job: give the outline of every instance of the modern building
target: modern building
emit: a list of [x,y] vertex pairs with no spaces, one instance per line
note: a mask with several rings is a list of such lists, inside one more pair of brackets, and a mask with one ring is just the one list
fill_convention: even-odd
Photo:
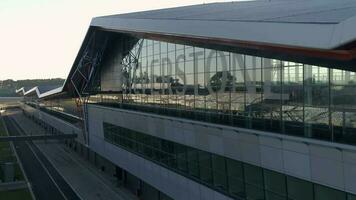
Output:
[[23,106],[25,113],[56,133],[78,133],[78,139],[67,143],[105,171],[116,176],[119,181],[143,199],[210,200],[226,199],[275,200],[356,200],[356,2],[351,0],[278,0],[266,1],[255,1],[206,4],[93,18],[81,48],[63,87],[38,95],[36,99],[26,97]]

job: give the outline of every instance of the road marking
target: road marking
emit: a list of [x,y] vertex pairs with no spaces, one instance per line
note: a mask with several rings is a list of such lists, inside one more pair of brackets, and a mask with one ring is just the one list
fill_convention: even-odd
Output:
[[[78,192],[70,183],[60,172],[58,169],[49,158],[49,157],[46,153],[42,151],[38,144],[34,143],[33,142],[34,147],[35,145],[39,151],[40,151],[42,152],[49,162],[54,168],[63,179],[69,186],[77,196],[79,199],[83,200],[83,198]],[[12,119],[17,122],[16,123],[18,126],[17,120],[13,118]],[[26,136],[27,135],[25,131],[24,130],[21,132],[25,132]],[[43,131],[42,129],[41,127],[41,131]],[[37,158],[37,155],[36,156]]]
[[[23,166],[22,162],[19,157],[17,153],[17,146],[12,142],[10,142],[11,147],[14,153],[20,168],[23,174],[28,186],[28,188],[30,192],[32,199],[32,200],[36,200],[37,199],[34,194],[32,186],[28,178]],[[6,135],[10,135],[6,124],[4,118],[5,117],[0,117],[4,126],[5,132],[8,134]],[[7,119],[10,121],[10,119],[6,114]]]
[[[71,159],[81,167],[87,170],[88,170],[88,172],[94,175],[102,184],[104,186],[115,194],[120,198],[125,199],[127,199],[127,196],[121,196],[124,195],[112,189],[105,181],[106,181],[105,178],[101,177],[102,176],[98,174],[101,172],[99,172],[95,169],[91,169],[91,166],[87,167],[82,163],[81,163],[74,158],[74,156],[70,153],[64,150],[62,146],[57,145],[57,149],[58,149],[63,152],[67,154]],[[89,162],[88,164],[90,164]]]
[[[69,200],[68,199],[58,185],[55,181],[53,177],[51,175],[48,170],[39,158],[32,148],[29,144],[30,143],[26,142],[25,143],[29,148],[33,154],[39,162],[40,164],[44,169],[50,178],[51,180],[57,188],[58,190],[64,198],[65,200]],[[14,122],[10,120],[11,122],[20,134],[22,133],[19,128],[17,124]]]
[[83,200],[82,196],[78,193],[76,189],[68,182],[70,181],[66,181],[68,180],[62,175],[58,169],[48,157],[50,157],[46,154],[48,153],[43,152],[39,146],[39,145],[34,143],[34,144],[37,148],[41,150],[41,151],[45,156],[50,163],[55,169],[58,173],[67,183],[71,188],[77,195],[79,198],[79,199]]
[[[60,144],[56,143],[57,144],[53,144],[59,152],[65,153],[69,158],[81,168],[94,176],[101,186],[103,186],[104,188],[109,190],[112,194],[116,196],[116,198],[124,200],[128,199],[132,199],[122,191],[120,192],[114,189],[110,185],[106,183],[106,179],[100,175],[100,172],[90,166],[89,167],[85,165],[87,163],[82,163],[82,161],[78,161],[74,156],[71,151],[69,152],[66,151],[64,146]],[[48,154],[44,151],[42,149],[40,144],[33,143],[37,148],[41,150],[41,151],[52,165],[62,177],[65,180],[64,176],[60,174],[60,172],[49,158]],[[44,129],[36,124],[34,124],[36,131],[45,131]],[[78,197],[82,199],[83,199],[74,189],[72,186],[73,191],[75,191]],[[13,116],[13,120],[17,122],[18,120],[14,117]],[[27,119],[29,123],[33,123],[33,122]],[[77,157],[82,160],[84,160],[79,156]],[[22,132],[26,133],[24,129]],[[66,183],[71,186],[69,182]],[[19,128],[21,128],[20,124],[19,126],[18,124]]]
[[[114,189],[105,182],[107,180],[101,176],[97,170],[93,169],[91,169],[91,166],[89,167],[78,161],[76,159],[72,154],[66,151],[65,151],[63,146],[58,144],[54,144],[52,145],[56,145],[58,150],[68,155],[70,159],[83,169],[94,175],[101,184],[103,186],[107,189],[111,191],[112,193],[116,195],[116,197],[123,200],[127,199],[127,197],[126,195],[119,192]],[[40,130],[45,132],[42,127],[41,127],[36,124],[36,130],[38,126]],[[47,154],[43,152],[43,151],[41,152],[45,154]],[[38,145],[34,144],[35,145],[38,147]],[[79,155],[78,157],[81,159]],[[51,162],[49,158],[48,160]],[[54,166],[56,165],[51,164]],[[17,120],[15,119],[14,119],[15,121]],[[33,123],[32,121],[31,123]],[[90,164],[89,162],[88,164]]]
[[52,176],[48,170],[40,159],[35,152],[31,146],[28,142],[25,142],[28,146],[34,155],[41,165],[45,170],[46,172],[49,176],[52,181],[58,189],[61,194],[63,195],[64,199],[68,200],[68,199],[63,192]]

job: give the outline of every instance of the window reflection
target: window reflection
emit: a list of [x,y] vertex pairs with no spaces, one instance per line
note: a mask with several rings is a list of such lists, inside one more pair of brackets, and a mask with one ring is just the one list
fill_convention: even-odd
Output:
[[[133,90],[129,91],[130,87],[122,93],[136,93],[135,98],[126,99],[124,94],[124,105],[128,108],[130,104],[140,104],[147,107],[147,103],[157,105],[156,110],[148,109],[147,111],[205,121],[280,133],[346,143],[356,143],[355,129],[356,125],[356,73],[342,70],[330,69],[323,67],[259,57],[184,45],[148,40],[143,40],[142,50],[140,55],[138,68],[131,71],[130,79]],[[179,109],[177,110],[159,111],[163,108]],[[186,114],[185,109],[189,109],[190,115]]]
[[103,127],[105,140],[110,143],[153,162],[199,183],[206,185],[212,189],[237,199],[245,199],[258,200],[262,199],[269,200],[283,200],[287,199],[296,200],[332,200],[336,199],[341,200],[353,200],[354,196],[341,191],[296,178],[277,172],[269,170],[253,165],[245,163],[215,154],[190,147],[177,143],[136,131],[104,122]]

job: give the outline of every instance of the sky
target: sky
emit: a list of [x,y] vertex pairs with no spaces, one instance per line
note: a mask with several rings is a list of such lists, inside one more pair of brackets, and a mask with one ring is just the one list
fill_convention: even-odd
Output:
[[213,2],[222,2],[227,0],[122,0],[0,0],[0,80],[11,79],[17,80],[24,79],[66,78],[78,52],[92,18],[98,16],[124,13],[147,10],[180,6]]

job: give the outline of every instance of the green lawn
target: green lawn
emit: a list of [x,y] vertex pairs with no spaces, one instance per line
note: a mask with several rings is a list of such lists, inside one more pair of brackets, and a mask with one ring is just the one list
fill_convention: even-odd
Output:
[[[15,180],[24,180],[24,177],[20,167],[12,150],[9,142],[0,142],[0,163],[13,162],[15,163]],[[5,128],[5,124],[2,117],[0,117],[0,136],[7,136],[7,133]],[[0,167],[0,179],[3,179],[3,173]]]
[[17,190],[1,191],[0,192],[0,199],[9,200],[32,200],[31,194],[30,193],[28,189],[21,189]]
[[0,136],[6,136],[7,134],[5,130],[5,127],[2,117],[0,117]]
[[[12,162],[16,161],[16,159],[13,153],[9,142],[0,142],[0,163],[8,162]],[[7,131],[6,133],[5,125],[3,121],[2,117],[0,117],[0,136],[7,136]]]

